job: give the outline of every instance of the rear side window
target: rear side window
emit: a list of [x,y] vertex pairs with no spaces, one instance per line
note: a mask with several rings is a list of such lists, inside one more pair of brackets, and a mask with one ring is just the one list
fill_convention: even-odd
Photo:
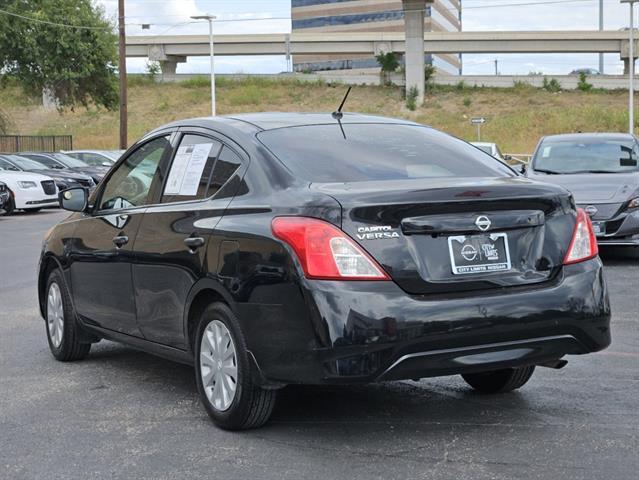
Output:
[[242,163],[240,157],[227,147],[223,147],[221,143],[208,137],[190,134],[183,137],[171,166],[162,198],[162,203],[199,200],[214,196],[220,189],[232,176]]
[[261,132],[257,137],[273,154],[277,156],[296,177],[312,182],[350,182],[442,177],[493,177],[514,176],[514,172],[496,159],[489,157],[465,142],[428,127],[393,124],[343,124],[343,134],[337,121],[334,125],[315,125],[277,129]]
[[209,196],[214,195],[226,184],[241,165],[241,159],[237,154],[225,146],[222,150],[216,163],[214,168],[212,177],[208,192]]
[[187,134],[182,139],[172,162],[164,189],[162,203],[196,200],[207,198],[209,185],[215,162],[222,146],[220,142],[210,138],[199,135]]

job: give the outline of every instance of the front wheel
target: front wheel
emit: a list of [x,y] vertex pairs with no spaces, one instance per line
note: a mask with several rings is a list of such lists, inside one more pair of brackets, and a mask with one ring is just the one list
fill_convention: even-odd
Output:
[[479,392],[492,394],[497,393],[506,393],[518,389],[528,382],[535,370],[535,366],[526,366],[528,367],[514,368],[487,372],[468,374],[462,375],[463,379],[472,387]]
[[276,391],[262,388],[254,382],[253,366],[249,358],[245,339],[233,312],[224,304],[216,303],[206,309],[199,324],[195,341],[195,359],[196,381],[202,403],[215,424],[224,429],[237,430],[256,428],[267,422],[275,405]]
[[45,313],[47,337],[50,349],[54,357],[60,361],[71,361],[83,359],[87,356],[91,348],[91,343],[80,342],[78,329],[75,320],[72,304],[64,282],[59,271],[55,269],[49,277],[47,285],[47,294],[45,308]]
[[14,199],[10,196],[8,201],[7,202],[4,206],[4,215],[10,216],[14,211],[15,209],[15,204]]

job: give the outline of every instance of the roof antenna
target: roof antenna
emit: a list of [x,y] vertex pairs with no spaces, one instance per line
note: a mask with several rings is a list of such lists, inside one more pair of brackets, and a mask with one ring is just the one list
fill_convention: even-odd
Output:
[[350,85],[338,109],[331,114],[334,119],[337,120],[344,138],[345,139],[347,138],[346,137],[341,120],[343,117],[342,109],[347,99],[352,88]]

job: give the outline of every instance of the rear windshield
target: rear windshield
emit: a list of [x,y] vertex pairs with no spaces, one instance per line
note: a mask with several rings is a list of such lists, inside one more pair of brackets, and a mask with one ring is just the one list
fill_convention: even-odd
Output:
[[631,141],[608,140],[602,139],[584,139],[567,141],[545,140],[539,147],[533,160],[533,169],[537,171],[565,174],[584,173],[615,173],[638,170],[639,153],[637,144]]
[[334,125],[315,125],[276,129],[259,133],[258,138],[272,153],[278,157],[296,177],[312,182],[350,182],[442,177],[480,177],[513,176],[514,172],[494,158],[483,153],[467,143],[427,127],[395,124],[343,124],[345,139],[339,125],[336,121]]

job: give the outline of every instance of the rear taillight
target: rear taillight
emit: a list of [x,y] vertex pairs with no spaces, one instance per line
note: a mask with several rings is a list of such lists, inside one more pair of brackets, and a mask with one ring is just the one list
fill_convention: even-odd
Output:
[[577,219],[571,242],[564,260],[564,265],[572,264],[584,261],[593,258],[598,255],[598,246],[596,238],[590,219],[583,209],[577,208]]
[[369,255],[341,230],[330,223],[317,219],[302,217],[277,217],[272,222],[272,230],[275,236],[291,246],[298,258],[304,271],[305,277],[311,279],[334,280],[389,280],[388,276],[377,263]]

